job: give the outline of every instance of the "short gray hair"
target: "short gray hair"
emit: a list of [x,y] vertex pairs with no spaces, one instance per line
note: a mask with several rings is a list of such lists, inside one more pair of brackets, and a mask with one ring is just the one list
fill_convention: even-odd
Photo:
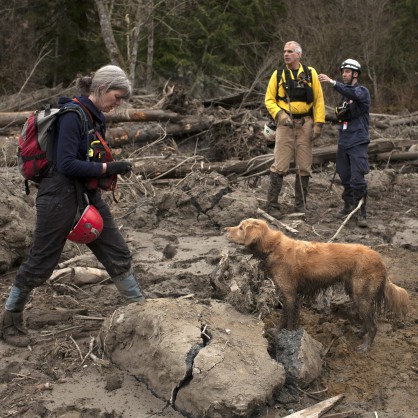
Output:
[[115,65],[106,65],[97,70],[97,71],[89,76],[78,76],[77,82],[77,86],[83,94],[92,94],[97,97],[99,97],[103,94],[111,90],[123,90],[127,92],[123,99],[128,99],[132,92],[131,84],[125,72],[119,67]]
[[288,43],[286,44],[291,43],[295,45],[295,52],[299,54],[300,55],[302,55],[302,48],[300,44],[298,42],[294,41],[289,41],[285,43]]

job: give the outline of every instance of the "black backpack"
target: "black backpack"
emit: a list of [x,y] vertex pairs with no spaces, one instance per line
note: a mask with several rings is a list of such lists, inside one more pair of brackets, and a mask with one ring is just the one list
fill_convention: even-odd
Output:
[[[309,83],[312,83],[312,74],[310,69],[306,65],[302,64],[303,72],[299,74],[298,80],[294,80],[290,75],[290,71],[287,67],[277,70],[277,84],[276,101],[280,100],[291,101],[303,101],[309,104],[313,102],[313,91],[311,86],[309,86]],[[283,77],[284,73],[284,85],[286,96],[283,97],[279,96],[279,90],[280,82]]]

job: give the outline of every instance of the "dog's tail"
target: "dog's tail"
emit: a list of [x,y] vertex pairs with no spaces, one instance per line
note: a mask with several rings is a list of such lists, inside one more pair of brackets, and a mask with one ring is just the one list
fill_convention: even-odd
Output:
[[390,312],[400,317],[404,318],[407,316],[409,309],[409,296],[408,292],[404,289],[394,284],[388,279],[386,282],[384,291],[385,309],[386,312]]

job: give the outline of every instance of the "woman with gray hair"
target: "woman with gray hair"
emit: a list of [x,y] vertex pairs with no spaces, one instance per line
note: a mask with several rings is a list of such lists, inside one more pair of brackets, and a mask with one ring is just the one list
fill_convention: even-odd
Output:
[[128,302],[144,302],[145,298],[131,269],[131,253],[111,214],[110,209],[101,197],[101,189],[114,190],[118,174],[125,175],[131,172],[132,167],[130,161],[114,161],[110,150],[105,141],[106,126],[103,112],[107,112],[120,105],[131,96],[131,85],[124,71],[119,67],[112,65],[106,65],[89,76],[78,76],[77,83],[81,95],[72,99],[63,96],[58,101],[59,106],[70,110],[61,113],[56,123],[52,163],[47,174],[40,182],[36,200],[36,222],[33,241],[27,260],[19,267],[5,305],[0,321],[0,335],[6,343],[19,347],[24,347],[31,343],[23,324],[23,311],[33,289],[43,284],[50,276],[58,263],[67,238],[79,243],[85,243],[105,268],[119,291]]

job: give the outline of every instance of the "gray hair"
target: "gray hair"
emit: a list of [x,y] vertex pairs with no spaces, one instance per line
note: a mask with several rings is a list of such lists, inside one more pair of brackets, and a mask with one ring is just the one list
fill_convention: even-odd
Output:
[[291,43],[295,45],[295,52],[299,54],[301,57],[302,55],[302,48],[300,44],[298,42],[294,41],[289,41],[285,43]]
[[132,92],[131,84],[125,72],[119,67],[115,65],[106,65],[97,70],[97,71],[89,76],[78,76],[76,84],[82,94],[92,94],[96,97],[99,97],[103,94],[111,90],[122,90],[126,91],[126,95],[122,98],[128,99]]

